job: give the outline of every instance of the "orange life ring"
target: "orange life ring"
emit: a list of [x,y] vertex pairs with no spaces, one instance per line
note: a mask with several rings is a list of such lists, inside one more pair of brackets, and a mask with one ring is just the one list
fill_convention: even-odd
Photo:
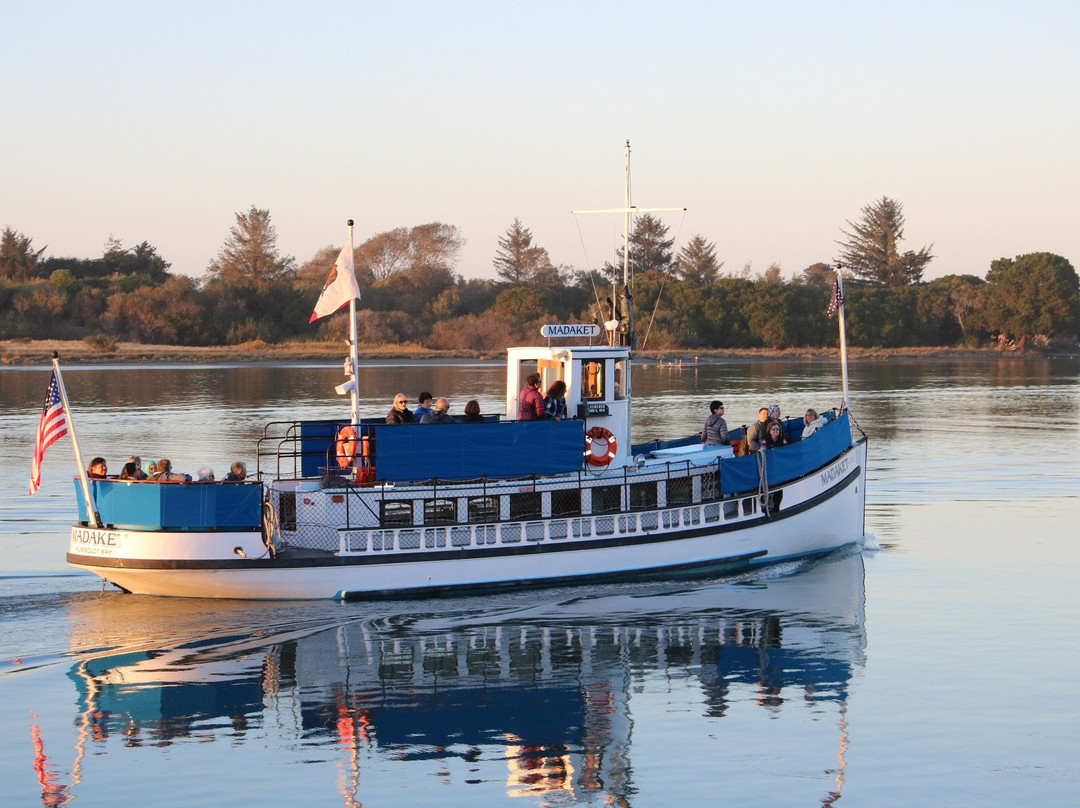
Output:
[[584,454],[586,462],[595,466],[606,466],[615,458],[617,450],[617,442],[611,431],[603,427],[596,426],[588,430],[585,436],[585,450]]
[[336,443],[336,453],[338,466],[345,469],[352,464],[357,446],[357,438],[355,430],[350,426],[345,426],[337,432]]

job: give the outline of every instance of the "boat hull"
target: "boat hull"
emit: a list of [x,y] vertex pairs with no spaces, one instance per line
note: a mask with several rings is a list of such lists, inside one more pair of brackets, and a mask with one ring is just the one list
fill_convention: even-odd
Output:
[[552,540],[546,531],[539,540],[504,545],[453,547],[404,553],[294,552],[269,553],[260,530],[204,533],[73,528],[68,563],[89,570],[127,591],[142,594],[189,597],[252,599],[344,599],[372,597],[387,593],[408,594],[522,587],[613,579],[721,573],[821,554],[862,540],[864,528],[866,442],[862,440],[821,469],[781,488],[788,506],[769,513],[737,513],[737,518],[709,520],[721,511],[723,502],[660,509],[655,529],[643,528],[631,513],[625,517],[631,526],[605,538],[594,534],[589,516],[575,520],[589,538]]

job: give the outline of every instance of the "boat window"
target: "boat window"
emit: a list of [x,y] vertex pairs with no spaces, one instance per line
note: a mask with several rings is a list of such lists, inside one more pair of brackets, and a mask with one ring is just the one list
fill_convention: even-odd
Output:
[[538,492],[525,492],[527,493],[513,494],[510,495],[510,519],[516,519],[533,518],[542,516],[542,495]]
[[582,511],[581,504],[581,492],[579,488],[564,490],[558,490],[551,492],[552,517],[580,515]]
[[707,472],[701,476],[701,498],[703,502],[719,499],[721,494],[719,484],[719,474],[716,472]]
[[582,361],[582,373],[581,390],[583,399],[603,399],[605,394],[604,387],[604,361]]
[[496,496],[489,496],[485,497],[473,497],[468,500],[468,518],[470,523],[477,523],[496,522],[500,520],[500,499]]
[[282,492],[279,499],[278,508],[278,513],[279,523],[282,530],[294,531],[297,529],[296,496],[295,492]]
[[605,486],[591,489],[592,493],[592,513],[596,514],[618,512],[621,510],[621,486]]
[[692,481],[690,477],[671,478],[667,482],[667,505],[684,505],[691,503],[692,485]]
[[783,498],[784,490],[774,491],[769,493],[766,502],[767,507],[770,513],[778,511],[780,508],[780,504]]
[[622,400],[628,397],[628,393],[626,383],[629,378],[629,360],[625,358],[616,360],[614,368],[614,400]]
[[737,518],[739,514],[739,502],[736,500],[730,500],[723,503],[724,514],[724,519],[730,519]]
[[383,525],[413,525],[413,512],[411,500],[389,500],[380,503],[380,523]]
[[629,505],[630,509],[655,508],[658,502],[657,493],[657,482],[643,482],[630,484],[630,492]]
[[425,525],[453,524],[457,522],[456,507],[456,500],[450,499],[433,499],[424,501],[424,521]]

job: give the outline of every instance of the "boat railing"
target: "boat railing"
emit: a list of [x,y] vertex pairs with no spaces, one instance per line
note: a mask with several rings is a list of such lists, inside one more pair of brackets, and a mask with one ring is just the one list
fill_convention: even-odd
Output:
[[[707,517],[696,506],[720,501],[720,465],[716,460],[703,466],[686,459],[641,467],[628,467],[599,474],[584,471],[551,479],[537,475],[510,480],[482,478],[470,481],[429,480],[420,485],[367,487],[348,484],[322,491],[322,496],[313,499],[303,491],[275,490],[282,528],[289,543],[311,548],[350,553],[351,541],[342,546],[342,532],[381,530],[403,531],[404,549],[420,549],[421,545],[409,547],[416,530],[469,528],[470,542],[476,541],[475,530],[482,525],[485,538],[504,535],[512,542],[515,530],[529,540],[564,538],[563,532],[587,529],[588,535],[611,535],[615,532],[650,530],[667,527],[674,518],[678,524],[699,522]],[[697,516],[657,515],[665,508],[676,514],[685,507],[696,508]],[[720,513],[720,505],[710,511]]]

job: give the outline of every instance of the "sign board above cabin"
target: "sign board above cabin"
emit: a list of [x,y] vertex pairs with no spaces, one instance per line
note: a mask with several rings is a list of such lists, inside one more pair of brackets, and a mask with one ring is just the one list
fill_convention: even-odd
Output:
[[599,336],[601,332],[600,326],[595,324],[546,324],[541,327],[541,335],[547,338],[591,338]]

